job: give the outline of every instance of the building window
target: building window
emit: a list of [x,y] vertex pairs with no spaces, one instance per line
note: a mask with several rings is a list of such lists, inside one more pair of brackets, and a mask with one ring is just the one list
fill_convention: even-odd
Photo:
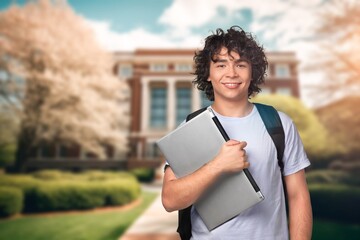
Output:
[[120,65],[118,71],[118,76],[121,78],[129,78],[133,76],[133,69],[131,65]]
[[204,108],[210,106],[213,102],[208,99],[204,91],[200,91],[201,97],[201,108]]
[[151,89],[151,105],[150,122],[150,126],[154,128],[164,128],[166,127],[167,107],[167,92],[165,87],[155,87]]
[[163,63],[154,63],[156,64],[151,64],[150,69],[151,71],[156,72],[164,72],[168,70],[168,65]]
[[191,112],[191,105],[192,101],[191,94],[191,88],[187,87],[178,87],[176,90],[176,124],[178,125],[185,120],[186,116]]
[[276,92],[277,94],[291,96],[292,94],[292,92],[290,88],[282,87],[278,88],[277,87]]
[[180,72],[191,72],[192,70],[192,64],[184,63],[180,63],[182,64],[176,64],[175,67],[175,71]]
[[289,78],[290,76],[290,70],[289,65],[283,64],[278,64],[276,65],[275,66],[275,76],[281,78]]

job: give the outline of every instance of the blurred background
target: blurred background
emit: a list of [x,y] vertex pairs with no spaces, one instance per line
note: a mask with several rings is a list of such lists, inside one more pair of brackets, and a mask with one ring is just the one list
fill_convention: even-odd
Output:
[[[253,34],[266,51],[269,63],[266,82],[262,87],[262,92],[251,100],[269,104],[286,113],[293,119],[299,131],[312,164],[306,171],[312,200],[314,217],[314,239],[357,239],[360,233],[360,107],[360,25],[360,2],[353,0],[236,1],[198,0],[142,0],[126,1],[44,0],[22,1],[0,0],[0,239],[118,239],[158,196],[158,191],[144,190],[144,185],[160,188],[164,161],[155,144],[156,140],[175,128],[192,111],[211,104],[202,93],[193,87],[193,53],[202,48],[204,38],[217,28],[227,29],[236,24]],[[113,211],[88,211],[88,209],[109,209]],[[120,206],[135,205],[126,211]]]

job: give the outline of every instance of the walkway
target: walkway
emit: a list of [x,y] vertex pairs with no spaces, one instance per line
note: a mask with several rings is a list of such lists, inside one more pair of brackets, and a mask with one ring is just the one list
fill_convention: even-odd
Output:
[[164,209],[161,202],[161,183],[157,181],[150,185],[144,185],[143,188],[147,191],[155,191],[159,193],[158,197],[155,200],[150,206],[130,227],[119,240],[181,240],[176,231],[177,225],[177,212],[168,213]]

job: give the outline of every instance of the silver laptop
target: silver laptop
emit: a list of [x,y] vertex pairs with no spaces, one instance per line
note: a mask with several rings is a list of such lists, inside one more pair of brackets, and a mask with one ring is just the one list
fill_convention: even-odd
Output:
[[[218,125],[219,123],[211,108],[209,108],[194,118],[187,122],[157,141],[157,144],[177,177],[179,178],[190,174],[214,158],[218,153],[226,138],[220,131]],[[247,169],[246,172],[242,171],[238,173],[225,176],[221,178],[210,188],[206,191],[203,195],[194,205],[201,218],[210,231],[236,216],[246,209],[262,201],[264,197]]]

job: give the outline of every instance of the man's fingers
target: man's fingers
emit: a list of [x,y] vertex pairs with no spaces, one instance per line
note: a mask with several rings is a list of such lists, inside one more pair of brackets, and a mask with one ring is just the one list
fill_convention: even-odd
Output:
[[239,141],[232,139],[231,139],[225,143],[227,144],[225,145],[231,146],[236,145],[240,145],[240,148],[245,148],[247,145],[248,144],[244,141]]
[[231,146],[240,144],[240,142],[232,139],[231,139],[225,143],[227,146]]

